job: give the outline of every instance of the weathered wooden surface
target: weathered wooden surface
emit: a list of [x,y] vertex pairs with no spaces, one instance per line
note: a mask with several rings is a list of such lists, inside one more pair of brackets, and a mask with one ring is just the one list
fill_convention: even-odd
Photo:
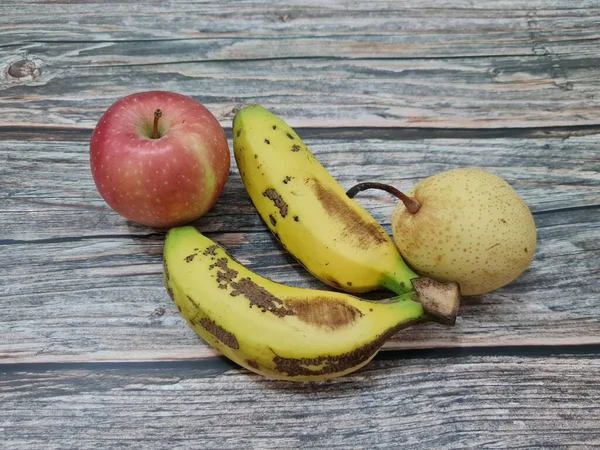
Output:
[[600,446],[598,427],[600,416],[598,377],[600,363],[596,355],[499,356],[434,356],[377,360],[359,373],[328,383],[313,385],[268,381],[239,370],[222,361],[179,364],[171,367],[126,365],[99,369],[89,365],[63,368],[59,365],[31,367],[0,373],[0,438],[5,448],[17,449],[159,448],[239,449],[244,448],[277,449],[336,449],[433,448],[438,449],[531,448],[590,449]]
[[[149,2],[143,7],[136,3],[118,1],[52,2],[36,0],[19,2],[18,9],[11,2],[0,5],[0,22],[4,49],[34,48],[41,43],[59,44],[79,42],[105,44],[142,42],[136,47],[129,44],[130,51],[117,54],[147,57],[150,46],[158,41],[195,42],[199,46],[214,44],[209,54],[214,59],[230,58],[235,59],[302,57],[375,57],[382,56],[423,58],[504,55],[524,56],[541,54],[543,44],[552,43],[553,48],[583,50],[588,42],[597,40],[599,6],[595,0],[581,0],[574,4],[569,0],[482,0],[475,3],[469,0],[445,2],[426,0],[418,2],[396,1],[357,2],[352,0],[310,1],[247,1],[232,3],[226,0],[187,2],[166,0]],[[203,53],[190,53],[194,60],[202,59]]]
[[[94,67],[85,62],[47,61],[39,77],[30,84],[11,84],[5,87],[0,105],[5,112],[0,125],[80,127],[92,128],[101,114],[117,98],[139,91],[157,89],[178,91],[194,97],[209,107],[224,126],[231,124],[234,109],[243,104],[263,104],[277,114],[288,117],[291,126],[396,126],[470,128],[597,125],[600,109],[595,72],[588,67],[598,63],[596,56],[585,55],[578,59],[564,59],[562,63],[570,77],[555,78],[553,62],[539,56],[528,58],[479,58],[463,60],[356,60],[346,61],[310,59],[304,60],[170,63],[154,65]],[[35,94],[35,104],[22,100],[27,91]],[[70,44],[72,53],[85,53],[79,44]],[[169,55],[169,47],[160,51]],[[264,72],[267,64],[272,71]],[[569,107],[557,108],[558,103]]]
[[[565,132],[553,138],[457,139],[420,138],[415,140],[377,137],[377,131],[354,135],[350,132],[319,132],[298,130],[299,134],[322,163],[343,186],[349,188],[358,181],[377,180],[408,190],[424,178],[440,171],[457,167],[476,166],[485,168],[505,178],[518,191],[536,215],[549,215],[554,210],[582,210],[580,216],[587,216],[586,208],[592,212],[600,206],[600,128],[597,134],[570,137]],[[38,136],[31,133],[0,141],[0,174],[4,199],[0,206],[3,233],[0,241],[18,241],[102,235],[146,235],[153,231],[124,221],[105,204],[95,189],[89,167],[89,132],[55,141],[45,133]],[[235,162],[232,157],[231,175],[220,201],[197,225],[204,231],[240,232],[265,230],[240,180]],[[388,226],[395,201],[390,195],[367,191],[356,198],[383,224]]]
[[[186,359],[214,355],[188,328],[163,289],[160,275],[163,232],[127,223],[107,207],[96,192],[89,171],[86,138],[71,141],[5,141],[0,144],[0,157],[4,162],[2,175],[5,200],[0,206],[3,235],[0,241],[0,260],[9,261],[17,254],[16,263],[5,265],[0,283],[10,306],[0,318],[0,358],[11,363],[53,361]],[[429,174],[455,167],[477,164],[504,176],[533,208],[539,232],[539,245],[532,267],[512,285],[488,295],[465,300],[457,326],[451,329],[433,325],[405,330],[386,345],[386,349],[470,346],[583,344],[600,342],[600,149],[600,141],[596,135],[569,138],[472,140],[449,139],[419,140],[347,139],[306,139],[318,158],[346,187],[365,179],[377,179],[407,189]],[[212,212],[195,224],[255,271],[280,282],[306,287],[325,288],[296,263],[268,233],[245,192],[234,162],[226,191]],[[364,195],[358,198],[387,229],[395,201],[388,194]]]
[[[156,2],[147,8],[115,2],[108,9],[102,1],[60,5],[37,2],[4,5],[0,11],[0,68],[4,69],[0,79],[0,125],[92,128],[100,114],[118,97],[140,90],[157,89],[175,90],[195,97],[210,107],[224,125],[230,124],[233,109],[240,104],[260,103],[285,116],[293,126],[398,126],[468,128],[598,125],[600,102],[596,72],[600,30],[597,18],[600,11],[597,2],[546,1],[460,2],[440,3],[432,0],[425,2],[382,2],[364,4],[348,1],[320,2],[220,2]],[[34,66],[29,70],[9,70],[12,64],[25,58]]]
[[[0,3],[0,384],[0,443],[9,449],[110,448],[477,448],[600,448],[599,369],[600,331],[600,5],[597,0],[440,0],[359,2],[353,0],[225,1],[26,1]],[[376,360],[359,373],[328,383],[301,386],[272,382],[243,371],[214,354],[184,323],[162,288],[159,268],[164,233],[126,222],[109,209],[95,191],[88,167],[88,139],[101,113],[120,96],[147,89],[164,89],[191,95],[207,105],[229,133],[236,106],[260,102],[293,125],[323,163],[344,186],[375,178],[406,190],[433,173],[459,166],[482,166],[504,177],[532,207],[540,242],[531,268],[513,284],[488,295],[466,299],[455,328],[428,325],[404,330],[387,344]],[[275,243],[253,208],[233,164],[230,180],[217,206],[195,224],[256,272],[292,285],[324,288]],[[365,193],[358,198],[387,229],[395,201],[387,194]]]

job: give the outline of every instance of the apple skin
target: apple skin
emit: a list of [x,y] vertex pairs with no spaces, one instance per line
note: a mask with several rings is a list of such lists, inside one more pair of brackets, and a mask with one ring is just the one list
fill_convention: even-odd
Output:
[[[189,97],[167,91],[148,91],[130,95],[116,101],[103,115],[95,128],[90,141],[90,162],[92,175],[98,191],[109,206],[126,219],[151,227],[168,228],[191,222],[205,214],[215,203],[220,195],[229,176],[230,164],[230,152],[225,134],[219,123],[206,107]],[[159,139],[152,139],[154,116],[157,109],[163,111],[158,123]]]

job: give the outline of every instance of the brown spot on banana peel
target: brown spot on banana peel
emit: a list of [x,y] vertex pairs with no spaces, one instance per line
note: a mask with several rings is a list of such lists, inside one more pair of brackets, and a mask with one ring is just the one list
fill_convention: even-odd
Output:
[[353,324],[357,318],[362,317],[363,313],[359,310],[341,300],[329,297],[318,298],[311,297],[309,298],[287,298],[284,303],[286,308],[290,309],[299,320],[314,326],[335,329],[341,328]]
[[281,217],[286,218],[288,211],[288,205],[274,188],[268,188],[263,192],[263,196],[269,199],[274,203],[275,207],[279,210]]
[[454,325],[460,304],[461,299],[459,286],[456,282],[444,283],[438,282],[428,278],[422,277],[413,279],[412,278],[411,283],[417,294],[417,300],[422,306],[427,315],[433,320],[446,325]]
[[185,257],[185,261],[188,263],[192,262],[196,255],[197,254],[191,254]]
[[204,256],[215,256],[216,254],[216,250],[218,249],[218,245],[214,244],[206,248],[203,253]]
[[269,214],[269,218],[272,225],[275,226],[276,226],[277,222],[275,218],[272,214]]
[[216,282],[221,285],[225,285],[229,284],[238,276],[238,272],[228,267],[227,258],[219,258],[217,261],[209,266],[209,269],[217,268],[221,269],[217,274]]
[[297,152],[301,150],[301,148],[298,144],[294,144],[291,149],[292,152]]
[[266,290],[247,277],[235,282],[231,282],[230,285],[233,289],[230,295],[234,297],[242,294],[250,303],[250,307],[255,306],[262,310],[264,312],[270,312],[277,316],[282,317],[289,315],[293,315],[293,312],[289,310],[283,305],[283,301]]
[[290,377],[301,376],[318,376],[342,372],[366,362],[377,353],[383,344],[394,334],[402,328],[406,328],[420,321],[408,321],[391,328],[372,341],[356,349],[346,353],[338,355],[324,355],[312,358],[285,358],[276,354],[273,360],[275,366],[275,370]]
[[368,222],[356,211],[347,204],[345,199],[341,197],[324,186],[317,180],[312,179],[307,180],[324,209],[328,214],[344,224],[344,229],[342,233],[347,236],[354,236],[358,247],[362,249],[368,249],[379,245],[388,243],[389,239],[384,229],[374,222]]
[[332,286],[337,288],[341,288],[342,286],[340,282],[339,282],[335,279],[331,277],[325,277],[325,281]]
[[246,364],[251,367],[257,370],[259,369],[259,366],[257,362],[253,360],[246,360]]
[[[228,287],[232,289],[230,296],[235,297],[242,295],[249,301],[251,307],[256,306],[264,312],[269,312],[279,317],[296,316],[300,320],[315,326],[328,327],[334,329],[349,325],[362,315],[361,311],[334,298],[294,298],[282,300],[254,282],[251,278],[247,277],[236,280],[239,272],[229,267],[227,258],[219,258],[215,263],[210,265],[209,269],[219,269],[217,273],[217,281],[221,289]],[[331,283],[338,283],[333,279]]]
[[293,314],[293,312],[285,308],[283,301],[266,290],[247,277],[236,280],[238,272],[229,267],[227,258],[220,258],[214,263],[209,266],[210,270],[218,269],[216,281],[225,288],[229,287],[233,290],[229,293],[232,297],[243,296],[249,301],[251,307],[256,306],[264,312],[270,312],[280,317]]
[[205,330],[211,334],[225,345],[231,348],[236,350],[240,348],[239,343],[235,335],[229,332],[217,324],[213,321],[205,317],[197,321],[198,325],[202,326]]

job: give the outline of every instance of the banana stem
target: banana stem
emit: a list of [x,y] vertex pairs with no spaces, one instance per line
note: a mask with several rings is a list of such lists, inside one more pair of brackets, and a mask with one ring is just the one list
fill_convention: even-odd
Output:
[[[410,282],[403,281],[399,281],[398,276],[388,274],[383,278],[381,282],[381,286],[399,295],[404,294],[408,292],[414,292],[414,288]],[[412,271],[409,267],[405,265],[404,270],[407,274],[401,278],[402,280],[419,278],[419,275]]]
[[454,325],[460,304],[461,298],[460,292],[458,284],[454,282],[446,283],[442,283],[423,277],[410,280],[417,294],[417,300],[422,306],[425,312],[435,321],[442,324],[450,325]]
[[354,186],[347,191],[346,194],[349,198],[355,197],[359,192],[370,189],[376,189],[383,190],[399,198],[404,204],[409,213],[414,214],[420,210],[421,204],[415,199],[408,196],[396,188],[392,186],[376,182],[362,182]]
[[[458,284],[453,282],[447,283],[443,283],[424,277],[411,279],[411,290],[400,294],[387,300],[396,303],[411,302],[418,303],[424,312],[427,320],[450,326],[454,325],[460,305],[461,297]],[[384,299],[378,302],[385,302]]]

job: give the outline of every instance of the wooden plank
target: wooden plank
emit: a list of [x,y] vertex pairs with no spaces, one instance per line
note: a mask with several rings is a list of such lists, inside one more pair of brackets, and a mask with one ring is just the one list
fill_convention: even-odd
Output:
[[[96,237],[5,245],[0,248],[0,260],[11,262],[2,269],[0,297],[4,312],[0,318],[0,360],[9,363],[30,362],[187,359],[210,356],[214,354],[186,325],[162,287],[161,270],[162,235],[146,237]],[[493,293],[464,300],[457,326],[450,328],[434,325],[415,327],[397,334],[385,349],[519,345],[600,344],[600,303],[600,250],[598,246],[600,208],[577,214],[572,211],[544,215],[539,231],[539,248],[531,268],[514,283]],[[256,272],[274,280],[297,286],[327,289],[294,261],[267,232],[210,234],[213,239],[228,248],[232,255]],[[370,297],[382,298],[383,292]]]
[[[469,128],[598,125],[599,100],[598,91],[598,5],[591,1],[578,3],[577,9],[567,0],[547,2],[485,2],[475,7],[469,2],[455,0],[440,6],[433,1],[410,5],[383,2],[378,7],[350,2],[273,4],[261,2],[236,3],[236,9],[217,3],[186,3],[175,6],[163,1],[140,7],[120,3],[106,9],[95,2],[65,5],[28,2],[16,9],[4,5],[6,13],[0,15],[0,33],[5,45],[0,44],[0,112],[0,125],[48,126],[92,128],[104,110],[119,97],[135,91],[154,89],[172,90],[190,95],[205,103],[224,125],[230,125],[233,109],[241,104],[260,103],[287,117],[293,126],[381,126]],[[36,70],[8,70],[24,57]]]
[[[526,139],[419,139],[371,138],[369,134],[357,135],[343,133],[339,136],[308,137],[305,142],[323,164],[347,189],[359,181],[378,180],[408,191],[423,178],[444,170],[475,165],[497,173],[513,185],[535,214],[560,209],[600,206],[600,134],[584,136]],[[96,191],[89,167],[89,134],[70,140],[54,141],[50,138],[23,135],[20,140],[0,140],[0,212],[1,242],[112,235],[146,235],[154,231],[125,221],[107,206]],[[265,230],[241,182],[233,157],[231,174],[223,194],[213,209],[196,224],[204,231],[241,232]],[[386,193],[366,192],[357,198],[381,224],[388,225],[396,201]],[[298,130],[301,137],[305,136],[304,130]]]
[[[447,52],[456,52],[461,37],[474,36],[468,44],[475,53],[491,47],[497,52],[509,52],[522,43],[515,39],[517,32],[524,36],[534,28],[540,32],[583,33],[594,30],[597,25],[598,4],[593,0],[581,0],[574,4],[568,0],[482,0],[475,3],[469,0],[403,2],[391,1],[358,2],[350,0],[332,0],[325,3],[313,0],[268,2],[258,1],[235,2],[235,8],[228,0],[186,2],[182,1],[146,1],[143,8],[136,4],[121,1],[49,2],[43,0],[19,1],[19,7],[9,4],[0,5],[0,24],[5,46],[22,42],[59,41],[83,41],[203,39],[226,37],[242,39],[271,37],[276,34],[280,38],[322,36],[343,37],[349,35],[364,39],[373,36],[390,36],[420,34],[428,37],[430,45],[422,47],[426,53],[445,47]],[[503,49],[492,41],[502,36]]]
[[0,437],[7,449],[85,449],[103,447],[202,449],[269,448],[320,449],[376,449],[404,447],[413,449],[532,448],[595,448],[600,445],[600,407],[597,401],[600,364],[596,354],[585,355],[505,356],[419,357],[396,359],[377,359],[360,372],[331,382],[315,384],[295,384],[269,381],[224,363],[161,364],[154,367],[130,365],[111,367],[25,367],[0,373]]
[[[593,54],[560,57],[560,66],[568,77],[557,71],[556,62],[543,56],[525,57],[493,57],[433,60],[363,59],[343,61],[317,58],[264,61],[204,61],[142,65],[91,66],[79,57],[46,59],[41,48],[37,53],[44,60],[39,77],[29,80],[5,80],[0,101],[0,125],[41,126],[49,125],[92,129],[103,112],[118,98],[135,92],[156,89],[174,91],[191,96],[206,105],[224,126],[230,126],[234,110],[245,104],[261,104],[287,119],[292,126],[360,126],[463,128],[531,127],[597,125],[600,111],[596,47],[592,47]],[[87,54],[80,44],[71,44],[73,54]],[[171,50],[156,44],[157,52],[168,54]],[[0,61],[9,64],[12,56],[8,55]]]

